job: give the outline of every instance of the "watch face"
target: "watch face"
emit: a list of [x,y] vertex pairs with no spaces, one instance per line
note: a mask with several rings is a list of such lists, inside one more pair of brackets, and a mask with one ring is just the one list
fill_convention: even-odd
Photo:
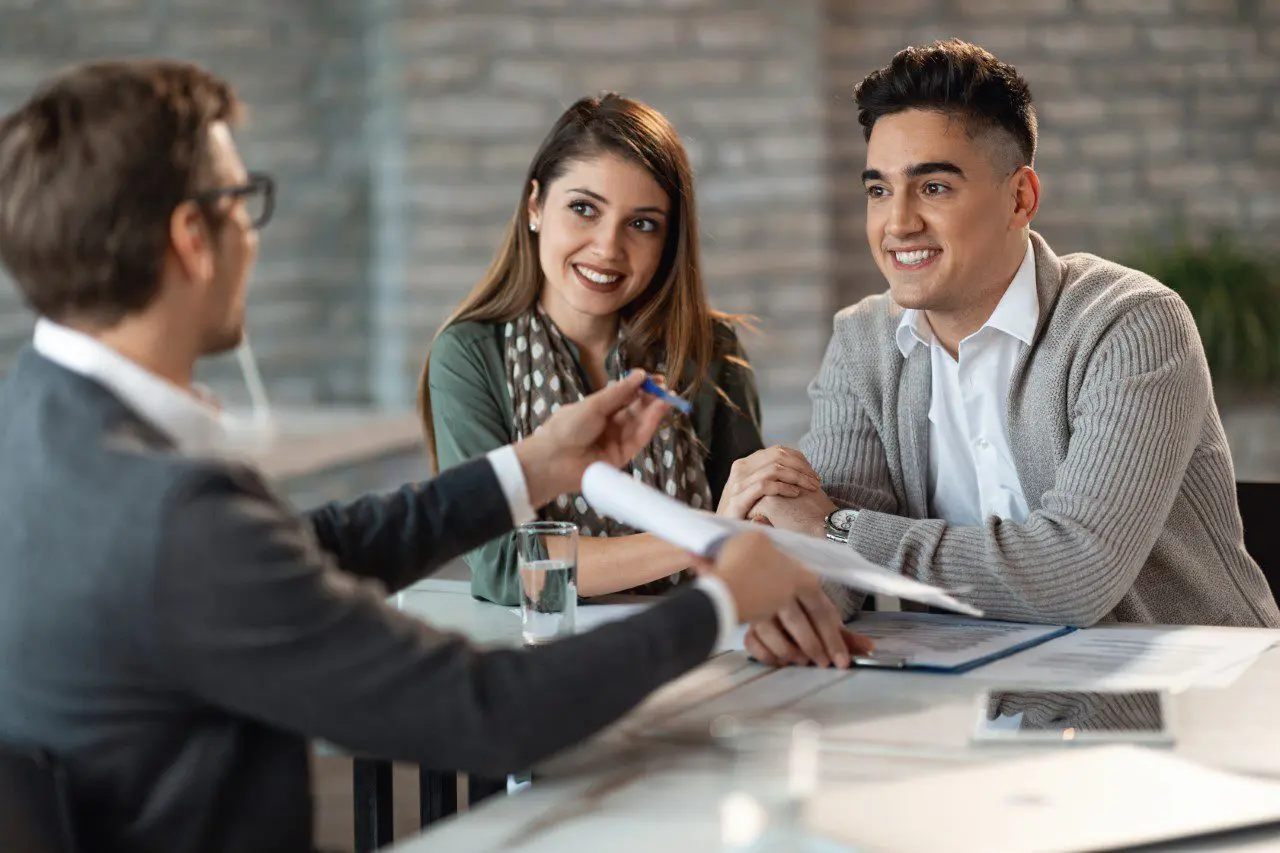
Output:
[[850,531],[856,518],[857,512],[851,509],[841,509],[832,513],[830,518],[831,526],[839,530],[846,532]]

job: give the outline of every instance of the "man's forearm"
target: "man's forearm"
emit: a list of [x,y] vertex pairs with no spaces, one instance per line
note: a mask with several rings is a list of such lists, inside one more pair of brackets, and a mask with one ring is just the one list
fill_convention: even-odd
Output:
[[331,554],[344,571],[380,580],[392,591],[413,583],[442,564],[509,530],[512,524],[510,507],[489,459],[478,459],[455,467],[426,482],[405,486],[390,494],[365,497],[347,504],[333,503],[308,512],[307,517],[322,548]]

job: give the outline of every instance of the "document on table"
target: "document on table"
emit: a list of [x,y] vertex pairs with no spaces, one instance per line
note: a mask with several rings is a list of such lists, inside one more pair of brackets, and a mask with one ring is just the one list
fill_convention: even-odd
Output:
[[[847,625],[852,630],[875,639],[877,655],[905,657],[908,662],[904,669],[954,673],[962,673],[1061,636],[1073,630],[1069,627],[988,620],[950,615],[907,612],[868,612]],[[745,629],[735,635],[735,650],[744,650]]]
[[987,620],[948,615],[905,612],[872,612],[863,614],[848,627],[875,640],[877,654],[902,655],[909,660],[906,668],[956,673],[964,672],[1072,632],[1070,627]]
[[1221,684],[1224,672],[1234,671],[1280,641],[1280,631],[1192,626],[1161,628],[1129,626],[1102,626],[1073,632],[1043,645],[991,664],[972,675],[988,681],[995,680],[1015,686],[1045,686],[1065,688],[1151,689],[1184,690],[1198,684]]
[[1280,783],[1227,773],[1157,750],[1126,745],[1057,751],[1028,758],[997,762],[907,780],[824,787],[805,808],[804,823],[808,829],[867,851],[947,850],[951,853],[1064,853],[1125,848],[1280,822]]
[[801,534],[739,520],[722,518],[712,513],[693,509],[603,463],[595,463],[588,468],[582,482],[582,494],[595,510],[702,556],[713,557],[725,540],[737,533],[749,530],[766,534],[778,548],[820,575],[862,591],[903,598],[974,616],[981,616],[981,611],[956,599],[946,592],[871,563],[848,547]]

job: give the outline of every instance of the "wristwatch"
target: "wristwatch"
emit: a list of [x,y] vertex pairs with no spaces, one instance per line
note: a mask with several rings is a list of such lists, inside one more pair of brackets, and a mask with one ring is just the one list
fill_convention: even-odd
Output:
[[828,540],[844,544],[848,544],[853,526],[858,513],[857,509],[838,508],[826,516],[825,523],[825,535]]

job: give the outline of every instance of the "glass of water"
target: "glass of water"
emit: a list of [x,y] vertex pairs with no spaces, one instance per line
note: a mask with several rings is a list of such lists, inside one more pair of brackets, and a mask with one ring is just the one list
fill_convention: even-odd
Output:
[[578,526],[570,522],[537,521],[521,525],[516,532],[521,594],[522,633],[525,644],[537,645],[573,634],[577,602],[576,569],[578,542]]

